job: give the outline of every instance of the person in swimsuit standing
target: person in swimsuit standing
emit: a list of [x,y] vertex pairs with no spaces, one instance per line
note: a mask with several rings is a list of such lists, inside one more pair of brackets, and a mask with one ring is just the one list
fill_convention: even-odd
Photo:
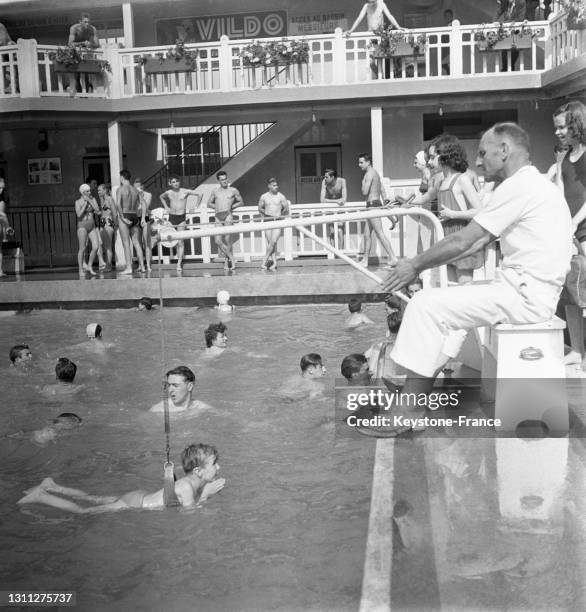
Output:
[[113,255],[113,242],[115,227],[117,224],[115,220],[116,207],[113,199],[111,196],[109,186],[105,184],[98,185],[99,204],[101,213],[99,222],[100,226],[100,235],[105,255],[105,266],[104,271],[109,271],[112,269]]
[[[556,183],[563,193],[571,214],[575,240],[579,245],[580,253],[586,256],[586,105],[575,99],[559,107],[553,114],[555,133],[563,152],[556,156]],[[565,363],[569,365],[581,363],[585,353],[584,336],[584,327],[582,309],[579,304],[574,304],[565,290],[562,297],[571,348],[570,353],[565,358]]]
[[[372,166],[370,155],[363,153],[358,156],[358,165],[364,173],[362,184],[362,193],[366,198],[366,209],[383,207],[383,188],[379,174]],[[397,262],[397,258],[394,253],[391,244],[383,232],[382,223],[380,218],[366,220],[364,226],[363,240],[364,248],[363,256],[360,262],[363,266],[368,266],[368,259],[371,247],[371,232],[375,233],[388,256],[389,264],[393,264]]]
[[151,271],[152,248],[153,244],[151,238],[150,214],[149,214],[152,198],[152,194],[144,190],[142,183],[141,178],[137,177],[134,180],[134,186],[139,195],[139,202],[141,213],[145,217],[143,222],[141,218],[142,232],[142,244],[144,248],[146,268],[147,271]]
[[[268,191],[259,198],[258,209],[264,219],[269,220],[290,215],[290,203],[283,194],[278,191],[278,181],[274,178],[269,178],[267,183],[268,185]],[[277,256],[276,254],[278,241],[282,231],[281,229],[273,229],[265,232],[265,236],[267,243],[267,249],[261,270],[276,270],[277,264]]]
[[[187,198],[191,195],[197,197],[196,208],[201,204],[202,195],[193,190],[182,188],[180,185],[180,179],[176,176],[172,176],[169,181],[170,189],[160,195],[160,199],[163,206],[169,213],[169,222],[178,230],[186,229],[186,214]],[[180,240],[177,245],[177,270],[181,272],[184,252],[184,243]]]
[[[220,171],[215,175],[220,185],[212,193],[208,201],[207,206],[215,211],[215,221],[217,226],[226,225],[232,225],[233,221],[232,210],[243,205],[243,200],[240,193],[236,188],[229,185],[226,171]],[[226,257],[224,269],[235,269],[235,260],[232,247],[232,235],[219,235],[214,237],[215,242],[219,249]]]
[[[457,232],[464,228],[469,222],[481,209],[481,203],[479,195],[470,179],[466,173],[468,166],[465,150],[459,141],[447,135],[445,139],[439,138],[434,148],[433,159],[437,161],[444,177],[438,189],[438,195],[439,217],[443,224],[445,236]],[[448,266],[448,273],[460,284],[471,282],[474,270],[483,266],[484,262],[484,254],[481,250],[469,256],[459,259]]]
[[[79,188],[81,196],[75,203],[75,210],[78,222],[77,225],[77,233],[79,245],[77,257],[80,277],[84,277],[86,269],[92,275],[97,275],[93,268],[93,263],[99,247],[99,239],[95,221],[95,218],[99,216],[100,210],[98,204],[91,195],[91,190],[90,186],[86,184],[82,184]],[[87,266],[84,262],[84,255],[87,244],[88,236],[91,242],[91,248]]]
[[[324,172],[324,177],[321,188],[320,199],[320,203],[334,203],[341,207],[344,206],[347,200],[347,187],[345,179],[337,176],[337,171],[334,169],[326,169]],[[328,224],[327,231],[331,244],[335,245],[335,224]],[[338,224],[338,248],[342,249],[344,235],[343,224]]]
[[129,170],[121,170],[120,175],[121,183],[116,195],[116,203],[119,215],[119,220],[118,227],[123,244],[126,263],[126,267],[122,273],[125,274],[132,274],[132,255],[131,240],[136,252],[139,265],[139,271],[144,273],[143,254],[140,237],[141,229],[141,224],[144,224],[144,212],[140,206],[140,200],[138,192],[130,183],[131,176]]
[[[152,493],[141,490],[132,491],[121,496],[93,496],[84,491],[58,485],[52,478],[45,478],[38,486],[25,491],[25,496],[19,500],[17,504],[39,503],[77,514],[94,514],[131,509],[157,509],[165,507],[164,488]],[[218,463],[219,454],[214,446],[202,444],[192,444],[184,449],[180,456],[185,476],[175,482],[175,494],[182,508],[192,508],[204,501],[210,496],[222,490],[226,480],[216,477],[220,467]]]

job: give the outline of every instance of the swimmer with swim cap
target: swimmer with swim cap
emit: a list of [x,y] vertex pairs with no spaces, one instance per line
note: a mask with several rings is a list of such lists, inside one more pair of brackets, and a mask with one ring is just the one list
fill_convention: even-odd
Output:
[[92,323],[87,325],[86,329],[86,333],[87,337],[93,339],[97,339],[101,338],[102,332],[102,328],[100,324]]
[[219,313],[230,313],[234,311],[234,306],[229,304],[230,296],[229,292],[225,290],[220,290],[217,294],[217,301],[218,305],[215,307]]

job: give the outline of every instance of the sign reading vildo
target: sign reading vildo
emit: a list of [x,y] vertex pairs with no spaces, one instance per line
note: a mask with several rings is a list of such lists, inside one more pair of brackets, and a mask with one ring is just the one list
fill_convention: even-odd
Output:
[[223,34],[232,39],[269,38],[287,35],[287,11],[276,11],[240,13],[236,14],[215,16],[202,16],[181,18],[161,19],[156,22],[156,38],[159,45],[173,44],[178,40],[188,43],[207,42],[218,41]]

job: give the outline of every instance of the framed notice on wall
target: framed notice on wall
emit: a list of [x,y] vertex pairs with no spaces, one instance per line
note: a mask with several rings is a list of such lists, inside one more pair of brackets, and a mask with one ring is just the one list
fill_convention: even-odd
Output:
[[28,185],[62,184],[61,160],[58,156],[53,158],[35,158],[27,160],[27,167]]

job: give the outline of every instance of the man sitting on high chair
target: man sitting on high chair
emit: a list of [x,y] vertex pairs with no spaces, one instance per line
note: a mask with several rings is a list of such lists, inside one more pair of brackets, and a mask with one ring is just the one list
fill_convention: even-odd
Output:
[[[485,180],[498,182],[490,203],[465,228],[446,237],[423,253],[411,259],[400,260],[388,275],[384,286],[386,291],[395,291],[404,287],[424,270],[468,256],[499,237],[503,258],[501,268],[492,282],[484,284],[426,289],[417,293],[407,306],[391,358],[408,372],[403,394],[430,393],[436,375],[447,361],[445,345],[454,345],[454,338],[463,340],[466,331],[483,326],[493,326],[498,323],[529,324],[547,321],[552,317],[569,268],[572,251],[572,225],[568,208],[560,191],[531,165],[528,134],[515,123],[498,123],[485,133],[480,142],[476,165],[484,171]],[[426,408],[408,405],[402,412],[409,417],[422,417]],[[394,435],[408,431],[412,427],[401,425],[394,429]]]

